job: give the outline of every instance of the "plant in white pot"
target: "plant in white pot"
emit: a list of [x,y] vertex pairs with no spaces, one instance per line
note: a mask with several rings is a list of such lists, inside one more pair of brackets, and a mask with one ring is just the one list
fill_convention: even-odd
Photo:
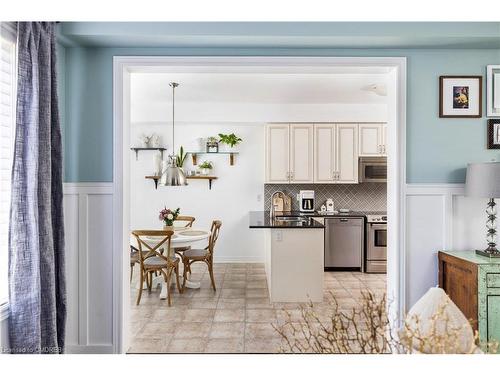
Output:
[[205,162],[201,163],[199,167],[202,175],[209,175],[211,172],[213,168],[213,163],[210,161],[203,161]]
[[219,133],[219,143],[227,145],[231,149],[228,151],[234,151],[235,146],[242,142],[242,139],[234,134],[234,133],[229,134],[225,134]]

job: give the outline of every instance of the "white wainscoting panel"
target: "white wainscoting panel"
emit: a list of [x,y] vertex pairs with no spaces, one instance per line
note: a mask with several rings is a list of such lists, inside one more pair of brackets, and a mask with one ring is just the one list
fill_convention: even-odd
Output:
[[66,236],[66,258],[67,302],[68,308],[66,344],[68,353],[110,353],[114,352],[113,333],[113,310],[112,255],[113,251],[112,230],[113,210],[112,201],[113,187],[112,183],[65,183],[64,188],[64,216]]
[[437,195],[408,195],[406,198],[406,210],[407,214],[406,223],[406,239],[407,243],[406,248],[406,300],[409,308],[426,292],[428,288],[437,284],[437,263],[436,254],[438,250],[444,248],[445,221],[444,210],[445,200],[443,196]]
[[486,247],[485,234],[485,228],[486,216],[485,211],[487,200],[464,197],[464,184],[407,184],[406,190],[406,307],[410,308],[429,288],[438,284],[437,252],[441,250],[469,250]]

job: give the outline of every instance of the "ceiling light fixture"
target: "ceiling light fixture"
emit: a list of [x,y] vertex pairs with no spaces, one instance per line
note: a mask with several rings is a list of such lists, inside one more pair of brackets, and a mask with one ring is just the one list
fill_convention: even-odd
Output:
[[165,186],[183,186],[188,185],[184,172],[181,167],[177,166],[177,161],[175,155],[175,89],[180,85],[176,82],[172,82],[168,85],[172,88],[172,153],[169,157],[169,161],[166,169],[162,172],[161,184]]

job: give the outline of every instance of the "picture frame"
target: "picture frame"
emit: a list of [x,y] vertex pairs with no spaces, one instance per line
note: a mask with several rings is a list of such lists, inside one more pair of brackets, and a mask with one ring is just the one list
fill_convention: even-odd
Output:
[[439,118],[482,118],[482,76],[439,76]]
[[500,117],[500,65],[487,65],[487,92],[486,90],[487,98],[487,117]]
[[487,125],[487,137],[488,149],[500,149],[500,119],[489,119]]

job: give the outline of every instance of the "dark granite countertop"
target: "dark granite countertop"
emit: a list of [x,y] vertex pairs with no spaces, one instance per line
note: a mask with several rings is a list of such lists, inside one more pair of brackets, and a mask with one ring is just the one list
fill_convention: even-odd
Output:
[[[338,213],[332,214],[320,213],[316,211],[315,212],[307,213],[302,212],[298,211],[293,211],[289,212],[276,214],[278,215],[295,216],[318,217],[326,218],[331,217],[366,217],[366,215],[371,214],[376,214],[374,213],[376,212],[359,211],[351,211],[347,213]],[[377,212],[376,213],[380,213],[381,212]]]
[[[269,211],[250,211],[249,214],[249,228],[261,228],[300,229],[321,229],[325,226],[312,219],[307,222],[287,222],[276,220],[271,219],[270,216]],[[299,215],[296,213],[287,213],[285,214],[281,214],[276,216],[305,216],[303,215]]]

